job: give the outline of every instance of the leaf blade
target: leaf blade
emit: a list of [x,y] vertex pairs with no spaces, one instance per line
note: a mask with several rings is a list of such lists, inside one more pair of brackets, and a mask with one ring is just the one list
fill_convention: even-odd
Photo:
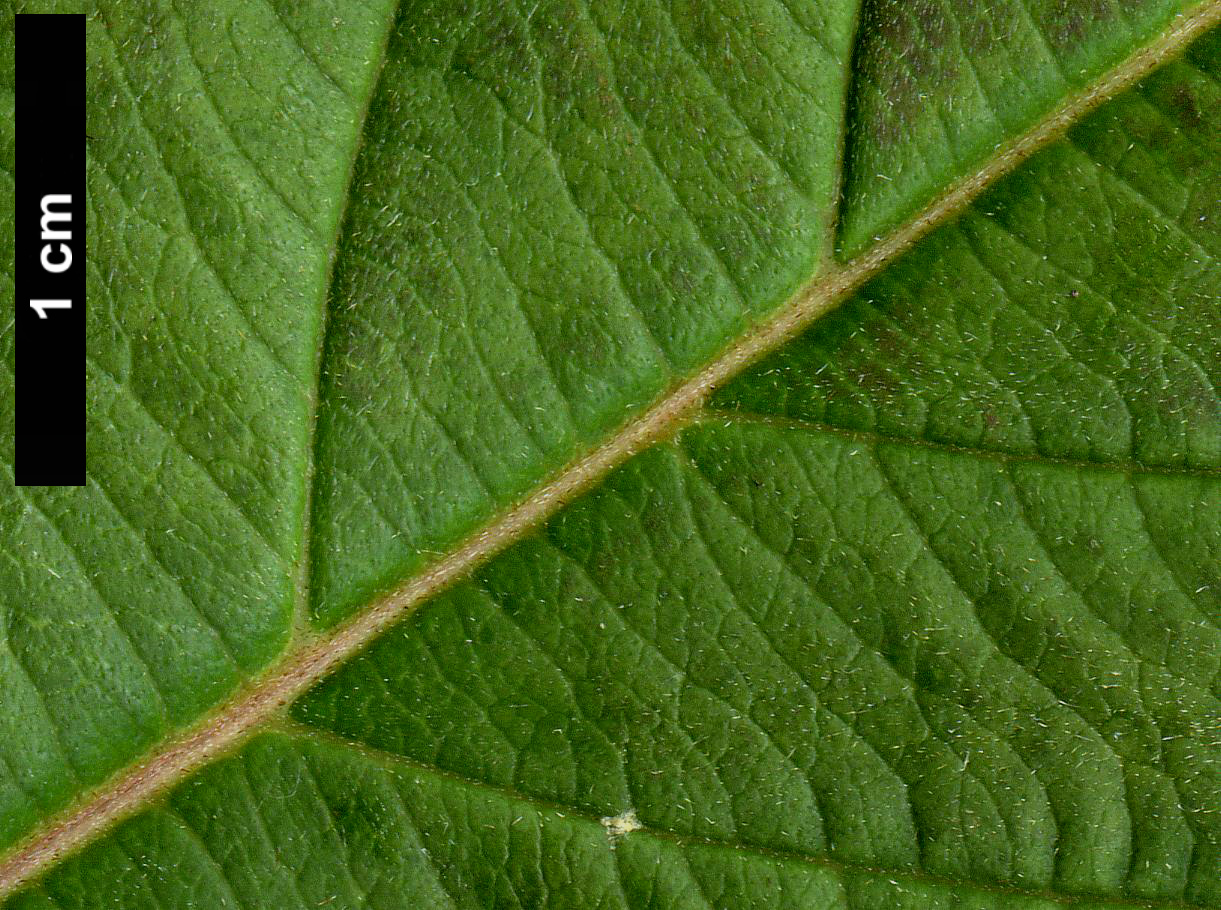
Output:
[[1087,875],[1087,877],[1088,877],[1088,876]]

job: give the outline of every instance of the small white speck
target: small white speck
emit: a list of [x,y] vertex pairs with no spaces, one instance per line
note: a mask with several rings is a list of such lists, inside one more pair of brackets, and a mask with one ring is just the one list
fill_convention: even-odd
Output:
[[612,844],[619,839],[628,834],[638,830],[643,827],[638,818],[634,809],[629,808],[617,816],[610,816],[601,818],[601,823],[605,828]]

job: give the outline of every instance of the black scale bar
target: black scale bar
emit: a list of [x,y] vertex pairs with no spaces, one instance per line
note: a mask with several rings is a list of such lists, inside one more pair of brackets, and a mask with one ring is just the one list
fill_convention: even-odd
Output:
[[85,481],[85,193],[84,114],[85,24],[84,15],[16,15],[16,43],[15,344],[15,473],[17,485],[83,485]]

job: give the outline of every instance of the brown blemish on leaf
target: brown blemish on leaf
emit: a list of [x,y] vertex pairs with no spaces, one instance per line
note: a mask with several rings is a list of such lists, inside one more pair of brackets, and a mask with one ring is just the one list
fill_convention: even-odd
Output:
[[1103,33],[1116,17],[1116,4],[1110,0],[1074,0],[1069,3],[1051,3],[1043,11],[1033,10],[1036,22],[1055,52],[1071,54],[1079,50],[1088,34]]
[[885,146],[895,144],[905,133],[907,124],[916,119],[929,102],[926,88],[959,78],[960,70],[956,56],[950,52],[951,25],[936,0],[922,0],[910,7],[903,3],[876,4],[866,12],[866,24],[862,28],[864,44],[858,59],[860,84],[874,86],[880,104],[867,100],[863,110],[870,135],[875,143]]
[[1179,84],[1170,94],[1168,102],[1171,109],[1181,122],[1188,128],[1197,128],[1202,125],[1203,119],[1197,106],[1195,97],[1188,87]]

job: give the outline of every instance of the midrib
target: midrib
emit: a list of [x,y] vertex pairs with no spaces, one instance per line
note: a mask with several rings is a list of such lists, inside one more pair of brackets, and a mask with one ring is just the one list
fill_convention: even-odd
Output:
[[[27,836],[0,860],[0,899],[222,753],[236,747],[306,689],[433,596],[523,536],[631,456],[670,435],[695,416],[711,391],[769,352],[793,338],[938,225],[962,210],[984,189],[1063,132],[1082,115],[1136,81],[1221,19],[1221,0],[1207,0],[1189,14],[1179,17],[1168,30],[1063,104],[1024,133],[1001,146],[977,171],[960,179],[901,228],[847,264],[835,265],[803,286],[769,318],[753,327],[694,375],[683,380],[590,453],[574,461],[511,508],[499,514],[430,567],[374,601],[347,622],[321,635],[301,634],[299,646],[191,730],[124,771]],[[319,384],[312,387],[304,551],[309,552],[309,492],[313,485],[315,422]],[[369,104],[376,94],[397,9],[389,25]],[[347,192],[337,226],[337,242],[329,264],[333,268],[351,194]],[[302,558],[297,584],[299,600],[307,597],[308,568]],[[325,306],[316,369],[320,372],[326,341]],[[363,122],[352,159],[354,166],[364,137]]]

